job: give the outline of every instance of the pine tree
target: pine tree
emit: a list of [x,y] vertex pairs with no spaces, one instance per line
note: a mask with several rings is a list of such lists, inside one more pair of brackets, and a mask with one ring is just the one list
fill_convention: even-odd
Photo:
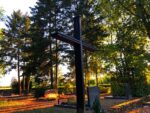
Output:
[[[26,72],[30,72],[33,75],[38,74],[35,76],[43,76],[47,75],[50,77],[51,87],[52,89],[54,86],[54,74],[57,74],[56,75],[56,80],[57,78],[58,63],[60,62],[58,52],[61,48],[58,47],[60,46],[56,40],[52,39],[51,34],[58,31],[61,32],[61,31],[65,31],[67,21],[62,22],[67,18],[65,14],[66,12],[66,6],[64,6],[63,2],[65,1],[61,0],[48,0],[42,1],[44,0],[39,0],[34,8],[31,8],[32,12],[31,10],[32,15],[31,20],[32,22],[30,34],[31,42],[32,40],[30,47],[28,48],[31,53],[30,57],[29,55],[30,61],[27,67],[28,68]],[[54,69],[53,71],[54,65],[56,68],[55,67],[56,72],[54,73]]]
[[[11,16],[9,16],[6,23],[7,29],[5,30],[5,34],[6,36],[2,46],[1,51],[3,61],[3,63],[4,61],[7,66],[8,71],[9,70],[13,69],[17,69],[18,77],[18,85],[19,93],[20,95],[22,91],[21,86],[21,82],[20,77],[21,77],[20,73],[22,66],[22,57],[23,59],[22,54],[23,56],[22,48],[24,44],[24,37],[25,31],[24,31],[26,26],[25,23],[25,19],[27,16],[28,15],[23,15],[19,9],[18,11],[14,11]],[[7,44],[7,46],[5,45],[3,44]]]

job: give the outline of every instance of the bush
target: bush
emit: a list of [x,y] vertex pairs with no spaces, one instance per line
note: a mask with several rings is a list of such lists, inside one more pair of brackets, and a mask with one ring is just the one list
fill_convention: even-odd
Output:
[[11,86],[12,90],[13,93],[18,94],[19,92],[18,85],[18,81],[15,79],[14,78],[11,82]]
[[108,87],[103,86],[99,86],[101,94],[102,93],[108,93],[110,88],[110,86]]
[[116,81],[112,81],[111,84],[111,92],[113,96],[125,96],[126,95],[125,92],[125,84],[121,83],[119,83]]
[[44,97],[44,94],[47,88],[43,87],[39,87],[35,89],[34,96],[37,100],[38,99],[41,97]]
[[69,86],[69,84],[67,84],[63,86],[58,86],[58,93],[61,94],[61,93],[68,94],[75,94],[76,92],[76,87],[72,86]]
[[[18,94],[19,94],[18,84],[19,86],[17,79],[13,78],[15,79],[12,79],[11,84],[11,86],[13,93]],[[26,93],[28,88],[27,85],[27,83],[25,83],[25,91],[22,90],[22,93]],[[29,89],[29,93],[31,91],[32,85],[32,81],[30,81],[30,82],[29,86],[30,84]],[[23,89],[23,81],[21,81],[21,89]]]
[[134,78],[134,79],[131,85],[132,93],[133,96],[138,97],[144,96],[148,94],[148,85],[146,81],[143,77],[138,77]]
[[111,92],[113,96],[125,96],[126,94],[126,83],[128,83],[130,87],[132,96],[135,97],[139,97],[144,96],[148,94],[148,86],[146,80],[144,76],[138,76],[136,77],[115,77],[117,78],[113,77],[112,76],[111,83]]

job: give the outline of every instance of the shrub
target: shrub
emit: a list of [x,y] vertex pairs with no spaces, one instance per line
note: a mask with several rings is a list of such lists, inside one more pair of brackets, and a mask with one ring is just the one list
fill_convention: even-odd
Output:
[[108,93],[108,92],[110,88],[111,87],[99,86],[101,94],[102,93]]
[[128,77],[112,77],[111,82],[111,92],[113,96],[125,96],[126,94],[126,83],[128,83],[130,87],[132,96],[135,97],[139,97],[144,96],[148,94],[148,87],[145,77],[140,75],[141,76],[132,77],[126,76]]
[[18,85],[18,81],[16,79],[12,79],[11,84],[12,92],[16,94],[20,93],[19,92]]
[[39,87],[35,89],[34,96],[37,100],[38,99],[41,97],[44,97],[44,94],[47,88],[43,87]]
[[125,84],[121,83],[119,83],[116,81],[112,81],[111,84],[111,92],[113,96],[125,96]]
[[[18,94],[19,93],[18,84],[19,86],[17,79],[13,78],[11,82],[11,86],[13,93]],[[25,85],[25,91],[22,90],[22,92],[25,92],[23,93],[27,92],[28,87],[27,86],[27,82]],[[32,86],[32,82],[31,80],[29,85],[31,85],[29,87],[29,91],[31,91]],[[23,90],[23,81],[21,81],[21,87]]]
[[138,97],[144,96],[148,94],[148,85],[144,78],[142,77],[135,77],[131,85],[132,93],[133,96]]

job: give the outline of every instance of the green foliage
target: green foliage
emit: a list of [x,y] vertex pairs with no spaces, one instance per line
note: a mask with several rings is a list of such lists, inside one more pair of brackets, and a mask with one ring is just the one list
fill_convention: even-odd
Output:
[[60,95],[61,93],[68,94],[73,94],[71,93],[75,94],[75,90],[76,90],[75,86],[70,86],[70,84],[69,84],[62,86],[58,86],[58,91]]
[[[13,93],[18,94],[19,94],[19,92],[18,85],[19,85],[17,80],[16,79],[12,79],[11,84],[11,88],[13,92]],[[26,85],[29,83],[25,83],[25,89],[24,93],[26,94],[27,90],[28,90],[28,86]],[[29,93],[31,91],[32,87],[32,81],[30,81],[29,86],[30,84],[29,89]],[[23,90],[24,85],[23,87],[23,79],[21,82],[21,87]]]
[[103,86],[99,86],[101,94],[102,93],[109,93],[110,85],[107,87]]
[[0,21],[4,19],[3,17],[4,13],[4,11],[2,7],[0,7]]
[[36,88],[35,87],[34,96],[37,100],[38,99],[41,97],[44,97],[44,94],[47,88],[46,87],[42,87],[40,86]]
[[112,95],[117,96],[126,96],[126,83],[129,83],[131,89],[131,93],[133,97],[139,97],[144,96],[148,94],[148,85],[144,76],[137,76],[133,78],[127,77],[113,77],[111,81],[111,91]]
[[18,94],[19,92],[18,85],[18,81],[16,79],[12,79],[11,84],[11,88],[13,92],[13,93]]
[[[74,61],[74,56],[73,47],[66,45],[68,44],[60,43],[64,46],[61,46],[50,35],[54,32],[63,32],[72,36],[73,32],[73,23],[72,19],[76,14],[80,14],[82,19],[82,39],[88,42],[97,48],[93,55],[90,52],[84,51],[84,58],[85,78],[88,79],[87,75],[94,74],[98,77],[100,73],[106,73],[112,76],[111,86],[113,95],[125,95],[124,87],[124,83],[129,83],[131,87],[133,96],[142,96],[147,94],[146,70],[150,70],[149,65],[150,59],[149,46],[150,40],[146,37],[150,37],[150,22],[149,15],[150,5],[148,0],[108,0],[102,0],[99,2],[96,0],[89,0],[85,2],[81,0],[76,2],[69,0],[38,0],[36,5],[31,9],[31,19],[32,23],[30,23],[30,20],[27,15],[23,15],[20,11],[15,12],[10,16],[8,17],[7,24],[7,28],[5,31],[6,38],[2,38],[4,34],[0,32],[0,69],[3,71],[6,66],[8,70],[15,68],[22,69],[23,71],[23,75],[27,76],[34,75],[36,79],[40,76],[51,76],[51,88],[53,87],[54,75],[57,81],[57,68],[60,63],[64,63],[68,65],[70,72],[64,79],[69,79],[67,82],[73,82],[75,74]],[[65,89],[64,87],[63,92],[70,92],[70,84],[66,84],[65,80],[61,83],[62,87],[65,83]],[[110,83],[110,78],[102,80],[97,82],[104,83]],[[95,81],[90,80],[86,80],[86,82],[90,81],[92,85],[95,85]],[[14,59],[19,62],[17,66],[15,62],[14,64]],[[2,12],[0,8],[0,20],[1,18],[1,12]],[[18,76],[20,76],[19,71],[18,72]],[[73,8],[73,7],[75,7],[75,12]]]
[[146,81],[145,77],[142,76],[140,77],[133,78],[135,79],[131,82],[133,82],[131,85],[132,92],[133,96],[140,97],[144,96],[149,94],[150,92],[148,92],[148,85]]
[[125,92],[125,84],[121,83],[118,83],[118,81],[111,81],[111,92],[113,96],[125,96],[126,95]]
[[95,81],[96,80],[90,80],[88,81],[89,85],[94,86],[96,84]]

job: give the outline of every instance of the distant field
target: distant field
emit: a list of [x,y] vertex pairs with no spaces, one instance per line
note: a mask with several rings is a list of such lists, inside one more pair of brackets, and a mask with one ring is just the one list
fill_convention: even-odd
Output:
[[9,86],[0,86],[0,90],[7,89],[11,89],[11,87]]

